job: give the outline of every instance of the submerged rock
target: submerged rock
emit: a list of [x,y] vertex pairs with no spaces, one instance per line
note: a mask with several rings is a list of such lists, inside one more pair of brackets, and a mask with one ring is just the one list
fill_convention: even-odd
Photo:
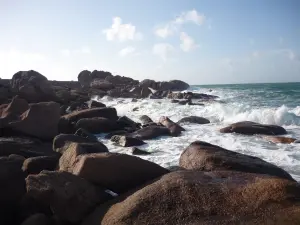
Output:
[[284,170],[257,157],[247,155],[231,151],[220,147],[215,145],[200,141],[197,141],[190,144],[184,151],[181,155],[179,165],[185,169],[200,170],[208,171],[223,170],[231,170],[251,173],[262,174],[266,174],[294,181],[290,174]]
[[277,144],[278,143],[288,144],[293,143],[297,143],[297,139],[285,137],[271,136],[263,136],[263,140],[264,139],[266,140]]
[[286,134],[287,132],[284,128],[276,125],[271,125],[261,124],[249,121],[242,121],[244,122],[240,122],[232,124],[231,125],[221,129],[220,132],[223,133],[236,133],[248,135],[260,134],[271,135],[279,135]]
[[178,124],[191,123],[200,124],[207,124],[211,122],[207,119],[202,117],[194,116],[187,116],[189,117],[185,117],[181,119],[176,123]]
[[151,154],[151,153],[144,150],[142,150],[136,147],[133,147],[131,151],[132,154],[135,155],[147,155]]

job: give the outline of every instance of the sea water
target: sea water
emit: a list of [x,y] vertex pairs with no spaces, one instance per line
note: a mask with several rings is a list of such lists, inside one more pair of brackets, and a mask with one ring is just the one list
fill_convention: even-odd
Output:
[[[284,136],[300,139],[300,83],[275,83],[273,84],[249,84],[215,85],[202,86],[202,85],[191,86],[190,90],[194,92],[216,95],[220,97],[219,101],[206,103],[202,106],[179,105],[172,103],[167,99],[158,100],[144,99],[137,102],[131,102],[131,99],[113,99],[105,97],[99,100],[108,106],[115,107],[120,116],[125,115],[137,122],[139,122],[140,115],[147,115],[157,122],[161,116],[167,116],[171,119],[176,122],[180,119],[187,116],[200,116],[209,119],[212,123],[203,125],[195,124],[187,124],[182,126],[186,129],[180,137],[161,137],[154,140],[148,140],[146,145],[139,147],[153,154],[140,157],[154,162],[166,167],[178,165],[180,156],[183,150],[192,142],[197,140],[211,143],[237,152],[259,157],[264,160],[274,164],[288,171],[296,180],[300,181],[300,144],[275,144],[261,138],[261,136],[249,136],[234,134],[223,134],[219,132],[219,129],[232,123],[247,120],[267,124],[273,124],[283,126],[289,133]],[[130,154],[130,148],[124,148],[116,146],[108,140],[103,139],[103,135],[98,136],[108,147],[111,152],[118,152]],[[132,111],[137,107],[139,111]]]

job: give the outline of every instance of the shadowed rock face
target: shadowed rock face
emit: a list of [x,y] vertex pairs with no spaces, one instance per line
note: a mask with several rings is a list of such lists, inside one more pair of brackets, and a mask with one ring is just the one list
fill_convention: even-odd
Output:
[[180,157],[179,165],[185,169],[198,170],[208,171],[223,170],[230,170],[246,172],[250,173],[267,174],[285,179],[294,180],[287,172],[280,168],[259,158],[227,150],[218,146],[207,143],[205,142],[197,141],[190,144],[183,152]]
[[248,135],[260,134],[269,135],[279,135],[286,134],[287,132],[284,128],[276,125],[271,125],[261,124],[249,121],[242,121],[244,122],[240,122],[232,124],[229,126],[221,129],[220,132],[223,133],[236,133]]
[[162,136],[166,135],[170,136],[170,131],[168,128],[161,126],[154,125],[150,125],[127,135],[127,136],[132,137],[143,140],[147,140],[156,138]]
[[300,208],[299,204],[300,190],[299,185],[295,182],[266,175],[261,175],[228,171],[215,171],[211,172],[189,171],[177,171],[165,175],[156,181],[130,195],[120,196],[116,200],[106,204],[101,205],[83,221],[81,225],[116,224],[179,224],[187,224],[220,225],[245,224],[249,225],[260,224],[268,224],[295,225],[300,223]]

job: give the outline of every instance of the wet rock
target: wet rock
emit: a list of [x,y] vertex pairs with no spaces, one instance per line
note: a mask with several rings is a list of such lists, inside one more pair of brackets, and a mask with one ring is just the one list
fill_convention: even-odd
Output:
[[173,99],[172,98],[171,103],[179,103],[180,101],[181,100]]
[[138,102],[138,99],[133,98],[131,102]]
[[271,136],[263,136],[263,140],[264,139],[266,140],[277,144],[278,143],[288,144],[292,143],[296,143],[297,139],[285,137]]
[[181,119],[176,123],[181,124],[190,123],[201,124],[207,124],[211,122],[207,119],[202,117],[194,116],[187,116],[189,117],[185,117]]
[[44,170],[53,171],[57,168],[58,163],[59,159],[59,156],[41,156],[37,157],[27,158],[23,163],[23,165],[22,170],[28,174],[37,174]]
[[117,113],[115,108],[91,108],[93,109],[88,109],[84,110],[76,111],[61,117],[59,124],[59,129],[60,133],[73,133],[75,128],[74,127],[74,126],[80,119],[97,117],[101,117],[106,118],[112,120],[117,120]]
[[100,220],[102,225],[125,224],[174,224],[178,225],[185,224],[221,225],[243,224],[247,225],[260,224],[280,224],[297,225],[300,221],[300,209],[299,204],[300,188],[298,183],[265,175],[261,175],[226,171],[203,172],[195,171],[177,171],[165,175],[156,181],[130,195],[120,196],[114,201],[100,206],[83,221],[82,225],[98,225]]
[[78,76],[78,80],[80,83],[82,87],[89,87],[90,85],[91,80],[92,82],[91,73],[91,72],[87,70],[84,70],[80,72]]
[[142,115],[139,119],[142,123],[143,125],[146,124],[152,123],[153,121],[150,117],[146,115]]
[[92,118],[88,118],[80,119],[76,124],[75,128],[77,129],[81,128],[85,130],[94,134],[104,133],[114,131],[119,129],[120,127],[118,123],[114,120],[106,119],[108,118],[99,117],[96,117]]
[[133,112],[138,111],[139,111],[139,107],[136,107],[132,109]]
[[156,126],[152,125],[152,126],[145,127],[132,133],[127,135],[127,136],[132,137],[143,140],[153,139],[158,137],[167,135],[168,136],[170,135],[170,131],[168,128],[160,126]]
[[111,141],[123,147],[140,146],[146,144],[145,142],[141,140],[136,138],[123,136],[117,135],[116,135],[111,138]]
[[170,134],[173,136],[179,136],[183,130],[184,131],[186,130],[168,118],[169,117],[162,116],[159,121],[160,123],[170,130]]
[[134,129],[133,130],[139,129],[140,128],[140,124],[135,122],[126,116],[123,116],[119,118],[117,122],[120,128],[130,127]]
[[116,130],[118,131],[114,131],[109,133],[105,136],[105,139],[111,139],[113,136],[118,135],[124,135],[128,133],[127,131],[123,130]]
[[37,175],[29,175],[26,179],[26,184],[27,194],[38,201],[45,205],[49,205],[51,208],[54,214],[64,221],[73,223],[80,222],[90,210],[99,203],[103,203],[109,199],[109,195],[103,190],[97,188],[84,179],[63,171],[55,172],[44,171]]
[[170,92],[167,96],[167,98],[172,99],[197,99],[203,101],[208,101],[213,100],[218,98],[218,96],[203,94],[199,93],[187,92]]
[[29,217],[24,221],[23,222],[21,225],[52,225],[52,223],[51,219],[44,214],[40,213],[36,213],[38,214],[35,214]]
[[198,170],[210,171],[219,170],[231,170],[251,173],[262,174],[266,174],[279,177],[285,179],[293,180],[289,173],[278,167],[259,158],[227,150],[218,146],[207,143],[206,142],[196,141],[189,145],[180,156],[180,160],[179,165],[185,169]]
[[261,124],[249,121],[242,121],[244,122],[240,122],[232,124],[231,125],[221,129],[220,132],[223,133],[237,133],[247,135],[261,134],[270,135],[279,135],[286,134],[287,132],[284,128],[276,125],[271,125]]
[[92,100],[88,103],[88,107],[91,108],[101,108],[106,107],[106,105],[102,103],[97,101]]
[[92,141],[98,142],[98,140],[96,136],[85,130],[81,128],[79,128],[75,133],[75,135],[89,139]]
[[114,192],[119,194],[125,192],[146,182],[156,178],[169,172],[163,168],[158,165],[140,158],[124,154],[112,153],[99,153],[97,154],[93,154],[83,155],[79,156],[77,161],[73,168],[73,172],[72,173],[98,185],[105,187]]
[[105,91],[107,91],[115,88],[113,84],[107,81],[103,80],[93,80],[90,85],[92,87],[90,88],[99,89]]
[[19,202],[25,193],[25,173],[21,170],[22,166],[23,160],[18,160],[6,157],[0,157],[0,216],[0,224],[6,225],[16,224],[17,210]]
[[132,154],[135,155],[147,155],[151,154],[151,153],[144,150],[142,150],[136,147],[133,147],[131,151]]
[[177,103],[180,105],[184,105],[191,104],[192,103],[190,99],[186,99],[188,100],[181,100]]
[[76,143],[70,142],[65,148],[65,150],[62,156],[60,157],[59,162],[59,169],[64,171],[71,172],[72,172],[73,165],[74,165],[77,159],[77,156],[85,154],[95,153],[99,153],[108,152],[108,150],[106,146],[101,143]]

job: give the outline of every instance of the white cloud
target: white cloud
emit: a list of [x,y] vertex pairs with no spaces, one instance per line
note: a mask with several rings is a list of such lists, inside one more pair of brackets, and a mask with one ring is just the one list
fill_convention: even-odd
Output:
[[188,11],[181,13],[181,15],[176,17],[175,19],[168,22],[164,25],[160,26],[157,26],[154,30],[155,35],[162,38],[166,38],[169,36],[173,35],[178,31],[180,30],[180,26],[186,23],[193,23],[197,25],[201,25],[205,22],[206,18],[204,14],[200,14],[195,10],[190,10],[192,11]]
[[196,48],[197,48],[197,44],[196,46],[194,39],[189,36],[189,35],[184,32],[181,32],[180,37],[181,42],[180,47],[183,51],[188,52]]
[[120,51],[119,50],[119,55],[122,57],[124,57],[128,55],[133,54],[136,50],[134,47],[130,46],[129,46],[125,48]]
[[115,40],[119,41],[138,40],[142,39],[142,34],[136,31],[136,27],[133,25],[129,23],[128,24],[124,24],[123,25],[122,20],[120,17],[117,17],[113,18],[113,23],[111,27],[111,28],[103,30],[104,35],[105,34],[108,41],[115,41]]
[[166,61],[170,56],[171,55],[174,53],[175,49],[171,44],[167,43],[158,43],[153,46],[153,54],[159,56],[162,60]]
[[176,18],[174,22],[177,24],[181,24],[190,22],[194,23],[198,25],[202,25],[204,22],[206,18],[204,14],[200,14],[195,10],[190,10],[192,11],[183,12],[180,16]]

